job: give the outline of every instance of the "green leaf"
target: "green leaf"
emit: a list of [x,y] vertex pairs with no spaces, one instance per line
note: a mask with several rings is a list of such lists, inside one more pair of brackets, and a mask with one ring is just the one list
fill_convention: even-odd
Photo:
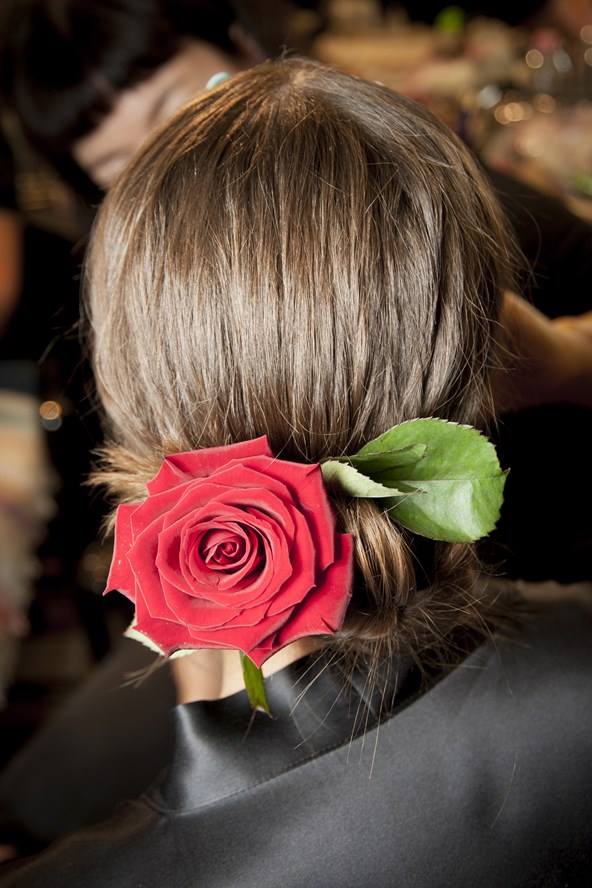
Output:
[[384,435],[365,446],[356,454],[348,460],[352,465],[365,473],[373,473],[397,467],[410,465],[422,458],[426,451],[427,445],[420,443],[412,444],[402,448],[388,448],[388,441],[381,440],[386,437]]
[[271,717],[271,713],[266,693],[262,670],[253,663],[253,662],[247,655],[240,651],[240,657],[244,682],[250,704],[254,710],[262,711]]
[[362,498],[386,498],[405,494],[394,486],[377,483],[350,465],[336,460],[329,460],[321,465],[321,469],[325,483],[336,487],[350,496]]
[[507,473],[501,470],[494,446],[475,428],[433,418],[412,420],[394,427],[364,447],[353,459],[370,454],[401,450],[408,446],[425,445],[425,450],[421,458],[406,465],[392,465],[387,469],[370,473],[374,482],[387,487],[395,486],[403,493],[415,495],[383,502],[394,520],[414,532],[432,539],[453,542],[469,542],[481,538],[493,530],[499,518]]

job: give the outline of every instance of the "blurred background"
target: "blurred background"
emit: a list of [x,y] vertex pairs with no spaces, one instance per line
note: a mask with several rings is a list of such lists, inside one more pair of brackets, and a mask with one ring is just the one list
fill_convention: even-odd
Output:
[[[436,0],[405,3],[371,0],[200,2],[196,0],[3,0],[0,24],[0,764],[6,763],[63,699],[111,650],[132,616],[121,596],[101,597],[111,550],[100,529],[109,505],[84,483],[102,433],[80,321],[80,289],[85,247],[95,213],[105,191],[146,136],[221,71],[233,72],[285,52],[303,53],[406,94],[430,108],[467,142],[487,169],[525,260],[518,276],[521,291],[551,317],[592,310],[592,0],[481,2],[444,6]],[[592,522],[587,504],[592,491],[589,460],[592,425],[589,411],[560,406],[523,412],[504,419],[496,433],[503,463],[513,467],[501,526],[480,554],[496,570],[518,579],[577,583],[592,579]],[[554,516],[548,519],[549,478],[556,473]],[[576,479],[564,469],[582,466]]]

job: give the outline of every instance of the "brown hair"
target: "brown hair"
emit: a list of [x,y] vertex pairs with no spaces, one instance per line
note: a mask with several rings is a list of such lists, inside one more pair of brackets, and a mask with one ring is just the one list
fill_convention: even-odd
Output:
[[[489,373],[494,359],[499,297],[508,280],[508,250],[498,207],[469,152],[443,124],[412,102],[383,88],[308,61],[289,59],[255,67],[188,105],[145,146],[107,197],[99,216],[89,261],[89,294],[97,385],[108,416],[111,439],[99,477],[122,500],[139,500],[164,454],[240,441],[266,434],[274,451],[285,458],[308,462],[355,450],[396,423],[415,417],[433,416],[482,425],[490,413]],[[485,631],[495,618],[495,605],[487,588],[477,584],[472,546],[424,542],[397,527],[370,501],[337,501],[341,527],[355,535],[358,585],[346,628],[327,644],[377,661],[386,648],[417,655],[446,645],[459,626]]]

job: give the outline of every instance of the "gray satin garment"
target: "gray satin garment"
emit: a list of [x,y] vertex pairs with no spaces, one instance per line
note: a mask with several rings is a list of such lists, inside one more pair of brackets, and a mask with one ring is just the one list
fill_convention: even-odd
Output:
[[231,888],[360,888],[477,888],[592,886],[592,608],[579,603],[545,604],[539,614],[530,617],[515,640],[484,644],[427,692],[418,693],[413,669],[400,662],[392,671],[383,704],[387,716],[377,725],[380,693],[369,694],[364,674],[356,674],[353,689],[346,691],[342,674],[326,659],[307,657],[275,674],[267,683],[274,720],[258,714],[252,724],[244,692],[223,700],[176,707],[176,750],[167,776],[141,799],[124,805],[111,819],[60,841],[38,857],[0,869],[0,886],[113,888]]

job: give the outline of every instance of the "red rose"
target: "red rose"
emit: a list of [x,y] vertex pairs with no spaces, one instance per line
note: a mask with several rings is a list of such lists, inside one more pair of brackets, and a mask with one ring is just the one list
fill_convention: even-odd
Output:
[[150,638],[167,656],[176,650],[219,647],[243,650],[258,667],[275,652],[299,637],[336,632],[342,624],[351,593],[352,573],[352,536],[336,532],[333,512],[326,493],[319,465],[296,464],[274,458],[265,437],[234,445],[167,456],[158,474],[148,484],[148,497],[139,505],[120,505],[117,511],[114,555],[106,591],[119,590],[136,603],[135,629]]

